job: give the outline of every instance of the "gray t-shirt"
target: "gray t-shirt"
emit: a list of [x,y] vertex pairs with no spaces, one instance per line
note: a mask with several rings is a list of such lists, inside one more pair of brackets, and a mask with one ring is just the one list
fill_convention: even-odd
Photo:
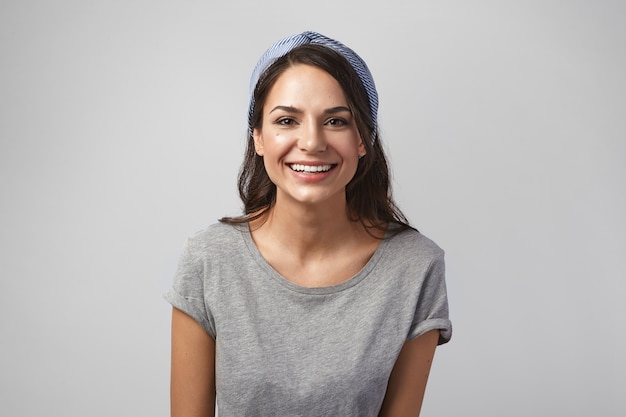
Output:
[[367,264],[351,279],[334,286],[310,288],[300,286],[283,277],[267,263],[255,245],[246,226],[235,226],[217,223],[187,240],[172,287],[165,297],[172,305],[194,318],[216,341],[216,392],[220,417],[307,416],[377,416],[385,394],[389,376],[402,346],[408,340],[434,329],[440,329],[440,345],[450,340],[452,329],[449,315],[444,272],[444,253],[436,244],[418,232],[408,230],[383,240]]

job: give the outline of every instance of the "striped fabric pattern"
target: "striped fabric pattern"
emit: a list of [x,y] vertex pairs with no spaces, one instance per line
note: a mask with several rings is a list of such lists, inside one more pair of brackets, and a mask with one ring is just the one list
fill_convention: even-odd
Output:
[[372,75],[365,62],[351,49],[340,42],[313,31],[305,31],[305,32],[287,37],[280,40],[270,47],[262,56],[257,63],[253,72],[250,82],[250,99],[248,119],[249,130],[253,130],[250,124],[254,107],[254,98],[253,93],[257,83],[263,72],[279,58],[285,55],[295,48],[305,44],[319,44],[330,48],[338,52],[347,59],[358,75],[368,95],[372,120],[375,130],[377,126],[378,96]]

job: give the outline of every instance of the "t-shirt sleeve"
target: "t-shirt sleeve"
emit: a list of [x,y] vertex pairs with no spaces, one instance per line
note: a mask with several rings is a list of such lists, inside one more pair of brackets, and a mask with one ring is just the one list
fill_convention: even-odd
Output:
[[431,330],[440,329],[439,345],[446,343],[451,339],[452,331],[452,325],[449,319],[448,301],[445,277],[445,269],[444,254],[442,250],[438,255],[434,257],[426,272],[418,299],[412,324],[407,339],[413,339]]
[[215,339],[215,333],[214,326],[205,304],[204,289],[204,278],[202,260],[199,256],[194,256],[192,249],[193,241],[189,238],[180,257],[172,287],[164,294],[164,298],[174,307],[182,311],[196,320],[205,330],[210,335]]

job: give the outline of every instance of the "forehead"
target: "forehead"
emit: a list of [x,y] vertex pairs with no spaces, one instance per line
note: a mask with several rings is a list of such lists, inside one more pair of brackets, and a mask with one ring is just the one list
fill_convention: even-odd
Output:
[[[337,104],[347,104],[346,95],[338,81],[327,72],[319,67],[303,64],[296,64],[289,67],[278,76],[267,97],[267,101],[301,101],[301,104],[311,104],[328,101]],[[280,103],[292,105],[296,103]]]

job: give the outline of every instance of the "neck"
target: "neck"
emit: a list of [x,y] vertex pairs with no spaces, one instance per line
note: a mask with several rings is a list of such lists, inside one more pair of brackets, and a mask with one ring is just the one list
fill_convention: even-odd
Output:
[[251,225],[254,234],[261,234],[270,241],[294,253],[298,253],[302,258],[320,255],[331,252],[351,239],[361,235],[365,231],[360,222],[349,220],[346,202],[331,205],[283,204],[278,202],[260,219]]

